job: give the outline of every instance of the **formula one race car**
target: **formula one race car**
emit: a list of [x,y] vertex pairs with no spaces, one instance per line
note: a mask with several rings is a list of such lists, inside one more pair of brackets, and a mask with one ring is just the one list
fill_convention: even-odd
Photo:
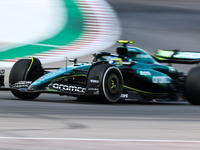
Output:
[[[200,82],[199,78],[200,74],[200,67],[196,67],[192,69],[187,76],[170,66],[160,64],[159,62],[172,63],[191,64],[200,63],[200,52],[185,52],[178,50],[158,50],[156,56],[136,47],[128,47],[127,44],[134,42],[120,40],[121,46],[117,48],[117,54],[113,54],[106,52],[93,53],[94,57],[92,63],[81,63],[76,60],[78,59],[68,59],[75,64],[61,68],[44,68],[43,68],[39,59],[32,57],[29,59],[21,59],[15,63],[11,70],[9,78],[9,88],[4,88],[3,83],[4,70],[0,70],[0,83],[1,87],[0,90],[11,90],[12,94],[17,97],[23,99],[35,99],[42,93],[56,93],[62,95],[74,96],[79,98],[92,99],[97,102],[102,103],[112,103],[116,102],[120,99],[129,101],[134,100],[140,101],[163,100],[174,100],[187,99],[191,104],[200,105]],[[50,69],[54,69],[55,71],[49,71]]]

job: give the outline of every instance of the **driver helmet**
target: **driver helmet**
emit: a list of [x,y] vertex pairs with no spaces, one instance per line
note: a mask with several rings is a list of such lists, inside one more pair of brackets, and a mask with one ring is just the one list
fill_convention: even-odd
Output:
[[122,59],[118,57],[110,56],[106,59],[108,60],[109,64],[120,65],[122,64]]

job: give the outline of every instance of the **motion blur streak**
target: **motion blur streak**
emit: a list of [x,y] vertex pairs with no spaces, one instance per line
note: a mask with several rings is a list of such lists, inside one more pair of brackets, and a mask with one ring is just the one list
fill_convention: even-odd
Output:
[[[14,9],[2,10],[6,12],[2,17],[4,21],[2,25],[0,25],[0,30],[4,31],[0,36],[0,54],[1,66],[8,67],[12,65],[18,58],[25,57],[32,55],[40,59],[43,63],[61,60],[65,57],[76,57],[85,55],[92,52],[102,50],[112,46],[119,37],[121,32],[118,19],[115,13],[106,1],[98,0],[57,0],[59,1],[47,0],[37,1],[26,3],[28,2],[22,0],[19,4],[12,0],[7,1],[9,2],[4,2],[2,7],[16,8]],[[17,17],[14,11],[18,10],[21,10]],[[12,24],[12,29],[10,25],[10,24]]]

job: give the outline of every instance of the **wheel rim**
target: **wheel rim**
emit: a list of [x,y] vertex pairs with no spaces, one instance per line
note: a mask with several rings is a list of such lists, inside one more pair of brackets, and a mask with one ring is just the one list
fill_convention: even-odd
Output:
[[123,90],[123,78],[121,73],[119,69],[120,68],[118,68],[114,66],[110,66],[105,72],[102,80],[102,85],[103,89],[102,87],[103,93],[104,95],[107,100],[105,101],[112,103],[117,102],[119,99]]
[[117,75],[113,73],[111,74],[110,75],[107,81],[107,86],[109,94],[112,95],[116,94],[116,93],[119,89],[119,80]]

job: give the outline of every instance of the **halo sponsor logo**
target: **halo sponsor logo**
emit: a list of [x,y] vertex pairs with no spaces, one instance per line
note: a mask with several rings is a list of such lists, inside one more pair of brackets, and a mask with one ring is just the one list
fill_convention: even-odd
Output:
[[51,86],[55,89],[57,89],[63,91],[69,91],[76,92],[85,93],[85,91],[86,89],[82,87],[79,87],[71,85],[67,85],[55,83],[52,85]]
[[171,78],[170,77],[162,76],[153,76],[152,81],[154,83],[171,83]]

